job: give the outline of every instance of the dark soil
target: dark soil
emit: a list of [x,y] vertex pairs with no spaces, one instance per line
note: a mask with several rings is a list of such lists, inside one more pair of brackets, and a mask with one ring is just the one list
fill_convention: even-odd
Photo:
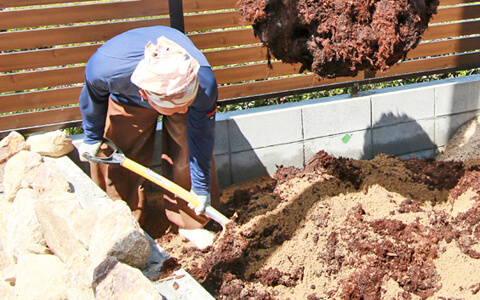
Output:
[[302,65],[300,71],[309,70],[321,77],[355,76],[360,70],[384,71],[406,57],[407,52],[417,46],[432,16],[437,10],[439,0],[328,0],[239,0],[241,20],[253,26],[254,33],[268,49],[270,54],[286,63],[298,63]]
[[[178,262],[218,299],[298,299],[299,295],[304,299],[383,299],[387,292],[385,285],[394,281],[399,291],[396,299],[426,299],[434,296],[442,289],[441,276],[434,262],[445,250],[443,245],[457,244],[462,254],[471,259],[480,259],[480,253],[474,246],[480,242],[480,206],[478,202],[466,211],[453,215],[446,210],[435,211],[431,208],[453,204],[457,198],[469,189],[477,192],[471,201],[477,201],[480,192],[478,164],[471,163],[410,159],[406,160],[386,155],[380,155],[369,161],[333,157],[322,151],[316,154],[304,168],[280,167],[273,178],[263,178],[229,191],[224,191],[222,212],[236,221],[227,231],[220,235],[214,246],[200,252],[182,240],[182,246],[171,244],[171,236],[163,236],[158,242],[167,252],[177,256]],[[357,198],[372,199],[376,205],[392,205],[393,209],[378,217],[373,217],[375,208],[361,201],[350,201]],[[477,284],[463,288],[472,296],[480,291],[480,279]],[[346,209],[344,216],[337,212],[343,205]],[[409,223],[404,218],[417,215]],[[298,189],[299,185],[305,185],[304,189]]]

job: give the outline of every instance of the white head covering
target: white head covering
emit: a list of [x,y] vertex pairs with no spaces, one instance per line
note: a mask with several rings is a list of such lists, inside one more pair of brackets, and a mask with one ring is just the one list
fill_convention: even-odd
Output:
[[150,100],[160,107],[171,108],[185,105],[196,97],[198,89],[198,71],[200,66],[197,60],[188,54],[184,48],[167,38],[163,36],[157,39],[157,46],[150,41],[145,48],[145,58],[140,61],[131,77],[131,81],[146,92]]

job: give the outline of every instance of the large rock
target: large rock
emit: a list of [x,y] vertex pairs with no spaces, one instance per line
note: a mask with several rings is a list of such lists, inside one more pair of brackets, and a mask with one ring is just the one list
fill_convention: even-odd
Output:
[[7,255],[5,251],[0,251],[0,273],[1,273],[6,269],[12,266],[15,262]]
[[16,259],[20,256],[27,253],[49,253],[43,233],[35,212],[35,202],[39,201],[32,189],[21,189],[17,194],[13,203],[12,210],[8,218],[7,225],[7,241],[5,249],[9,255]]
[[6,231],[7,225],[8,217],[12,209],[13,204],[10,202],[3,199],[0,199],[0,251],[3,250],[5,244],[6,246],[7,236],[7,229]]
[[67,299],[67,291],[65,281],[63,275],[65,271],[65,266],[57,256],[53,255],[25,254],[20,257],[17,266],[17,277],[15,287],[15,300],[22,300],[40,299],[45,300],[60,300]]
[[87,249],[89,243],[92,230],[97,218],[96,211],[86,210],[80,207],[78,200],[75,194],[64,192],[58,192],[60,193],[50,194],[46,199],[36,202],[35,209],[37,217],[40,223],[48,246],[53,253],[60,257],[63,262],[67,261],[71,255],[81,248]]
[[[0,282],[6,282],[8,285],[13,286],[15,285],[16,273],[16,267],[15,263],[11,257],[4,251],[0,251]],[[0,293],[1,296],[3,294],[1,293]],[[0,290],[1,292],[1,288],[0,286]]]
[[40,194],[44,194],[62,192],[70,192],[71,190],[70,184],[67,182],[61,173],[52,163],[48,162],[44,162],[36,167],[29,170],[25,173],[25,179],[29,187],[33,188],[36,192]]
[[6,201],[13,201],[18,190],[19,190],[23,187],[28,189],[29,185],[25,180],[25,175],[29,170],[33,169],[42,164],[42,157],[38,154],[30,151],[22,150],[7,161],[5,168],[4,188],[5,196]]
[[9,158],[13,156],[22,150],[26,150],[27,148],[26,142],[23,136],[17,132],[11,131],[7,137],[3,138],[0,142],[0,164],[6,162]]
[[142,268],[145,264],[148,258],[149,252],[149,243],[147,238],[132,214],[127,204],[123,200],[112,201],[111,205],[100,211],[98,219],[93,229],[89,247],[89,251],[93,264],[97,265],[103,261],[109,256],[113,256],[122,262],[136,268]]
[[42,155],[53,157],[59,157],[67,154],[72,151],[74,147],[71,139],[67,137],[66,132],[59,130],[56,131],[33,135],[27,138],[26,143],[30,151],[36,152]]
[[[1,281],[7,282],[10,286],[15,286],[16,280],[16,276],[17,266],[15,263],[11,263],[10,265],[6,267],[2,267],[0,274],[1,274]],[[6,259],[7,262],[12,262],[11,258],[3,251],[2,259]]]
[[6,201],[12,201],[17,191],[22,188],[31,188],[40,194],[47,192],[67,191],[71,190],[70,186],[61,173],[53,164],[44,162],[41,155],[37,153],[23,150],[7,161],[5,168],[5,177],[4,181],[5,197]]
[[94,269],[91,263],[91,261],[87,250],[81,248],[71,255],[67,261],[64,276],[66,280],[67,290],[68,299],[74,299],[91,300],[95,299],[92,283],[93,283],[93,273]]
[[[79,204],[78,194],[70,192],[71,187],[79,187],[68,182],[51,161],[63,158],[43,158],[40,154],[22,149],[4,164],[8,173],[5,179],[5,193],[0,195],[0,237],[2,241],[0,251],[0,299],[83,299],[87,300],[104,299],[163,299],[151,282],[139,269],[145,265],[149,257],[150,245],[147,238],[124,201],[113,201],[108,197],[108,202],[94,210],[84,208]],[[72,183],[76,181],[69,177]]]
[[2,299],[5,300],[14,300],[15,298],[14,290],[14,286],[11,286],[8,282],[4,281],[0,281],[0,295],[2,295]]
[[0,188],[4,189],[2,186],[4,178],[4,171],[7,160],[22,150],[26,150],[27,148],[25,140],[23,136],[13,130],[9,135],[0,141]]
[[94,276],[93,286],[95,294],[95,299],[101,300],[106,299],[149,299],[153,300],[158,299],[163,299],[150,281],[144,276],[140,270],[119,262],[115,257],[108,257],[95,269]]

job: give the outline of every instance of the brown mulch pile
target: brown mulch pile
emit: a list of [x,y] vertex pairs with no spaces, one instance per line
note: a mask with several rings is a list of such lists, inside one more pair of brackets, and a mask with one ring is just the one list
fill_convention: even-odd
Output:
[[260,178],[223,190],[221,212],[237,221],[235,229],[220,235],[214,246],[201,251],[179,236],[166,235],[157,241],[169,253],[217,299],[470,299],[476,297],[480,289],[480,282],[476,273],[480,265],[480,238],[479,165],[474,162],[442,161],[411,159],[404,159],[382,154],[369,161],[337,158],[320,150],[304,168],[280,167],[274,177]]
[[439,0],[339,0],[239,0],[239,11],[243,22],[253,26],[254,33],[268,49],[270,54],[286,63],[301,63],[300,73],[307,69],[321,77],[355,76],[360,70],[384,71],[406,57],[407,52],[417,46],[432,16],[437,10]]

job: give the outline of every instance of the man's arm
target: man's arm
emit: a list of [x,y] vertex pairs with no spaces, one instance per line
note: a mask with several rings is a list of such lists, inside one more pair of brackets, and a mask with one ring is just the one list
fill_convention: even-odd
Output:
[[201,67],[199,73],[199,82],[200,84],[197,98],[190,107],[188,113],[188,135],[189,154],[190,170],[192,190],[198,195],[206,195],[210,193],[210,171],[213,154],[215,135],[215,122],[216,102],[218,95],[217,83],[210,68],[208,67]]
[[80,108],[83,120],[84,138],[84,143],[91,144],[102,140],[104,132],[105,122],[108,106],[108,101],[109,93],[107,85],[98,79],[92,80],[86,79],[85,84],[81,92],[79,100]]
[[189,113],[188,124],[188,136],[189,154],[190,170],[192,190],[198,195],[205,195],[210,193],[210,171],[213,154],[215,131],[215,107],[210,114],[202,113],[204,114],[197,113],[191,110]]

